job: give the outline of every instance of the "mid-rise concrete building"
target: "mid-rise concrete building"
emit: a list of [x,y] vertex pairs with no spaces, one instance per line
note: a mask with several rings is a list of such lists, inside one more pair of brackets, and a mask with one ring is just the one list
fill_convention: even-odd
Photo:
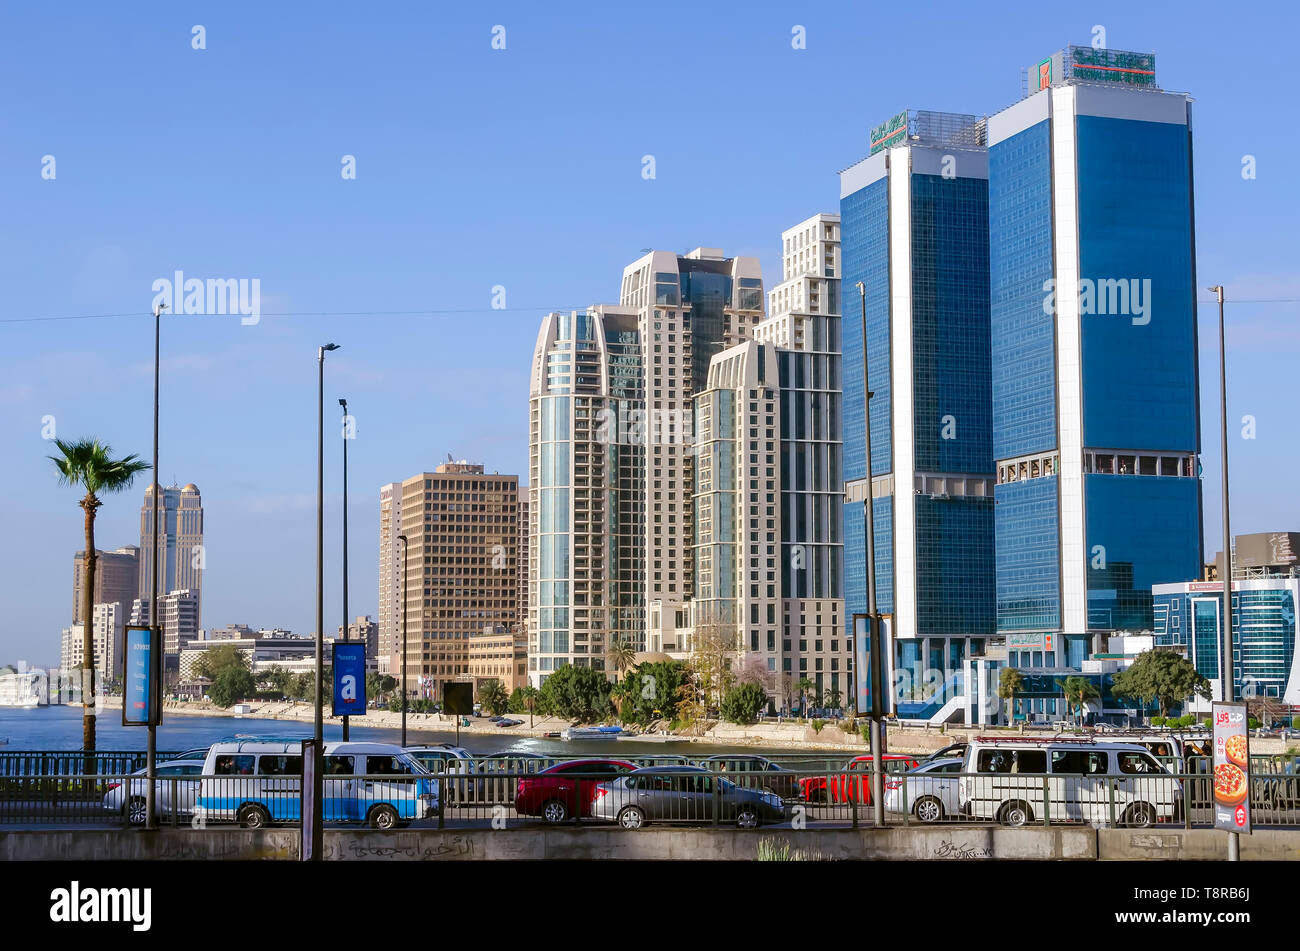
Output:
[[488,625],[478,634],[471,636],[468,651],[469,673],[475,687],[475,696],[486,681],[497,680],[509,693],[528,683],[527,646],[527,636],[506,628]]
[[[364,642],[366,646],[367,669],[378,669],[379,649],[379,624],[369,616],[357,616],[348,626],[347,639],[352,642]],[[342,641],[344,632],[343,625],[339,625],[337,632],[337,640]]]
[[[164,654],[176,657],[183,642],[197,637],[200,629],[198,621],[198,597],[195,592],[185,589],[160,594],[158,601],[160,622],[163,629]],[[136,599],[132,604],[129,623],[133,625],[150,625],[150,597]],[[174,669],[174,663],[168,668]]]
[[[95,604],[93,608],[92,635],[95,668],[99,677],[109,681],[119,681],[121,677],[122,652],[124,643],[124,629],[127,622],[127,607],[121,601]],[[63,629],[61,640],[61,670],[74,670],[82,666],[84,658],[84,624],[77,623]]]

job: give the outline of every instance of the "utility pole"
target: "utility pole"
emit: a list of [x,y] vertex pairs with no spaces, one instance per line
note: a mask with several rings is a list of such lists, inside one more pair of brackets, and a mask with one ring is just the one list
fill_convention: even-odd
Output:
[[857,283],[861,302],[862,376],[864,395],[864,417],[866,472],[864,506],[865,528],[865,556],[868,603],[868,626],[870,681],[870,745],[872,753],[871,783],[874,827],[882,829],[884,825],[883,734],[882,717],[885,706],[884,701],[883,653],[880,642],[880,631],[875,578],[873,489],[870,405],[873,394],[869,387],[865,287],[864,281]]
[[[350,638],[348,595],[348,469],[348,421],[347,400],[341,397],[338,402],[342,408],[343,414],[342,428],[343,446],[343,515],[342,562],[343,567],[342,588],[342,601],[343,623],[342,639],[346,643]],[[342,739],[347,742],[350,738],[350,718],[345,714],[342,718]]]
[[[1219,333],[1222,473],[1223,573],[1224,596],[1222,644],[1222,698],[1230,702],[1235,700],[1235,677],[1233,657],[1232,562],[1229,497],[1228,440],[1224,303],[1225,299],[1223,286],[1217,285],[1209,289],[1217,294],[1219,317],[1218,329]],[[1228,832],[1228,861],[1240,861],[1240,833]]]

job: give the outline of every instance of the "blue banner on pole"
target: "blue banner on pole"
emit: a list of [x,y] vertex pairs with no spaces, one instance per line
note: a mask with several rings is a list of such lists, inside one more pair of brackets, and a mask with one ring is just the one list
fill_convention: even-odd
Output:
[[334,679],[333,716],[353,716],[366,714],[366,666],[364,642],[335,642],[333,646],[333,673]]
[[150,627],[127,626],[124,633],[123,689],[122,726],[144,726],[155,725],[157,693],[155,679],[155,652],[158,640]]

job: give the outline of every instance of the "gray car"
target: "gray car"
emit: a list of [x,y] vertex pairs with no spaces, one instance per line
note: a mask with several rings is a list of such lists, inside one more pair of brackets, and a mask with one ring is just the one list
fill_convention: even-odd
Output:
[[786,813],[780,797],[768,791],[742,788],[729,780],[712,774],[700,767],[679,766],[642,768],[595,787],[591,808],[592,818],[616,822],[624,829],[635,830],[650,822],[713,822],[716,815],[718,821],[732,823],[741,828],[754,828],[765,823],[778,823],[785,820]]
[[963,763],[962,759],[946,758],[927,761],[907,773],[887,777],[884,804],[885,811],[900,814],[911,813],[921,822],[932,823],[960,814],[959,777]]

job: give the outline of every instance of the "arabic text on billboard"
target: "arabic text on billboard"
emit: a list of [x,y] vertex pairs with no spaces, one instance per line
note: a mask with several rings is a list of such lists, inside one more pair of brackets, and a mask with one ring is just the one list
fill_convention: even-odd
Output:
[[1077,78],[1101,82],[1114,82],[1132,85],[1155,85],[1155,63],[1153,54],[1122,51],[1079,46],[1071,46],[1070,50],[1071,58],[1071,74]]
[[1246,704],[1237,702],[1216,702],[1212,704],[1214,825],[1216,829],[1250,834],[1251,830],[1249,792],[1250,788],[1248,720]]
[[871,130],[870,137],[871,141],[870,154],[874,154],[880,150],[899,143],[906,137],[908,126],[908,112],[903,111]]

